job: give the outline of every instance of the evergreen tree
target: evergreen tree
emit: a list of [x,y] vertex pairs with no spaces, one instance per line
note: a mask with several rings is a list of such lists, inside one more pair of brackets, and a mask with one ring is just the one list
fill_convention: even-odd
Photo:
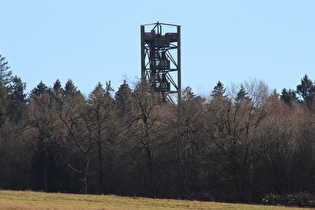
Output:
[[225,95],[226,89],[224,87],[223,83],[222,83],[219,81],[218,81],[211,94],[211,97],[210,104],[216,104],[217,107],[218,105],[218,109],[222,109],[224,107],[229,107],[232,103],[231,98],[230,100],[226,94]]
[[94,90],[92,91],[87,100],[88,106],[86,114],[86,122],[89,129],[89,134],[92,145],[95,145],[93,156],[94,157],[97,174],[98,186],[98,193],[107,193],[106,188],[109,184],[106,178],[109,176],[108,170],[104,170],[109,163],[109,155],[112,149],[111,146],[113,142],[113,136],[116,131],[115,125],[115,113],[114,100],[111,96],[111,91],[114,91],[111,87],[111,82],[106,82],[106,88],[104,89],[101,83],[98,83]]
[[61,83],[59,79],[57,79],[54,84],[53,87],[52,91],[55,96],[62,95],[64,91],[62,87]]
[[9,86],[12,81],[12,73],[9,69],[8,63],[9,62],[5,61],[5,57],[2,57],[0,54],[0,128],[5,123],[6,119],[7,108],[9,104],[9,100],[8,96],[9,92]]
[[12,79],[12,72],[9,70],[10,68],[7,61],[5,61],[5,57],[2,57],[0,54],[0,86],[2,87],[6,87],[11,83]]
[[114,90],[111,85],[111,81],[107,82],[106,81],[106,85],[105,92],[107,97],[111,97],[111,94]]
[[247,93],[243,85],[241,85],[239,92],[237,94],[236,100],[238,100],[244,98],[247,94]]
[[281,91],[280,99],[288,105],[291,106],[292,104],[292,102],[297,101],[296,91],[295,93],[295,91],[291,89],[287,90],[286,88],[283,88],[282,93]]
[[297,86],[297,94],[299,94],[304,100],[304,101],[308,103],[308,104],[313,102],[313,98],[315,94],[315,87],[313,83],[308,77],[306,74],[301,80],[301,84]]
[[222,83],[219,81],[218,81],[212,92],[211,96],[214,97],[224,97],[224,96],[226,89],[224,87],[223,83]]
[[44,93],[48,93],[49,92],[49,88],[41,81],[40,82],[32,91],[31,89],[30,98],[41,98],[39,97],[43,96]]
[[244,102],[246,102],[250,101],[250,97],[249,97],[247,92],[242,83],[240,87],[240,88],[236,96],[235,100],[235,104],[238,106],[242,104]]
[[128,113],[130,111],[130,107],[132,91],[128,84],[127,84],[125,80],[124,80],[123,84],[121,84],[118,90],[115,95],[115,102],[117,107],[119,111],[119,116],[121,117]]
[[64,92],[66,96],[74,96],[81,93],[79,92],[81,91],[77,90],[77,87],[76,87],[71,79],[69,79],[66,83],[65,85]]
[[188,101],[194,99],[196,96],[192,90],[192,88],[190,88],[189,86],[187,87],[182,91],[182,95],[183,95],[182,97],[184,101]]
[[54,84],[53,87],[54,88],[51,88],[50,92],[52,95],[54,99],[57,103],[57,107],[60,109],[64,100],[64,97],[63,99],[65,92],[65,91],[62,87],[61,83],[59,79],[57,79]]
[[7,111],[9,118],[17,123],[18,121],[22,119],[22,116],[26,108],[26,96],[25,92],[26,84],[22,82],[21,78],[14,76],[11,83],[10,88],[9,99],[10,103]]

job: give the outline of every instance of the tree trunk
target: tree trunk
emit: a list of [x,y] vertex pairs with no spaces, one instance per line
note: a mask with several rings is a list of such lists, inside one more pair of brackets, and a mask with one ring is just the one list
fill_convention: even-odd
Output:
[[48,176],[49,160],[49,154],[47,151],[45,155],[44,170],[43,178],[44,184],[44,192],[48,192]]

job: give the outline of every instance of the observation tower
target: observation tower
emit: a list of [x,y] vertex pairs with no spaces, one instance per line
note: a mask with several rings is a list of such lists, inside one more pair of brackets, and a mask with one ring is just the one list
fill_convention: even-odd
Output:
[[180,40],[181,34],[180,30],[182,26],[178,25],[157,22],[156,23],[141,25],[141,79],[150,83],[154,90],[162,93],[164,100],[174,103],[177,99],[178,103],[181,99],[181,42]]

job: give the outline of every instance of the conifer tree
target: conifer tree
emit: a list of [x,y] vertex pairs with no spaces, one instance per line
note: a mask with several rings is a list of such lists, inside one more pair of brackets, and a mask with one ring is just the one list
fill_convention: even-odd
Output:
[[77,90],[77,87],[76,87],[71,79],[69,79],[66,83],[65,85],[64,92],[66,96],[73,96],[81,93],[79,92],[81,91]]
[[10,103],[8,107],[7,113],[10,119],[17,123],[18,121],[22,119],[22,116],[26,108],[26,96],[25,91],[26,85],[27,84],[22,82],[21,78],[14,76],[10,85],[10,89],[9,98]]
[[291,89],[287,90],[286,88],[283,88],[282,93],[281,91],[280,99],[288,105],[291,106],[292,104],[292,102],[297,101],[296,91],[295,93],[295,91]]
[[212,92],[211,96],[214,97],[223,97],[225,93],[226,89],[224,87],[223,83],[222,83],[219,81],[218,81]]
[[112,88],[110,82],[106,82],[106,88],[103,88],[103,84],[99,83],[97,85],[88,97],[87,102],[86,122],[89,132],[90,140],[95,147],[93,147],[93,157],[94,157],[97,174],[96,173],[98,184],[98,192],[102,193],[106,193],[106,187],[109,183],[106,179],[108,176],[108,171],[104,169],[109,165],[109,157],[112,149],[113,139],[114,133],[116,132],[115,123],[115,113],[114,100],[111,95]]
[[131,99],[132,91],[128,84],[125,79],[123,83],[124,84],[121,84],[118,90],[115,95],[115,102],[119,111],[119,116],[121,117],[128,113],[130,111]]
[[6,87],[11,83],[12,79],[12,72],[9,70],[10,68],[7,61],[5,61],[5,57],[2,57],[0,54],[0,86],[2,87]]
[[12,80],[12,73],[9,69],[8,63],[9,62],[5,61],[5,57],[2,57],[0,54],[0,128],[5,123],[6,119],[7,108],[9,104],[8,93],[9,95],[9,86]]
[[49,88],[41,81],[40,82],[32,91],[31,89],[30,98],[41,98],[39,97],[43,96],[44,93],[48,93],[49,92]]
[[313,98],[315,94],[315,87],[313,83],[309,78],[308,75],[305,75],[301,80],[301,84],[297,86],[297,94],[299,94],[304,100],[308,104],[313,102]]

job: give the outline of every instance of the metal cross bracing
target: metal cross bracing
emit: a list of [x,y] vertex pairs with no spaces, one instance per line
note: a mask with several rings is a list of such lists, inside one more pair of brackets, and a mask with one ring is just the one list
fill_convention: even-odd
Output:
[[[162,23],[156,23],[141,25],[141,78],[151,84],[155,91],[160,92],[163,94],[164,99],[174,103],[174,97],[176,97],[178,101],[181,99],[181,51],[180,30],[180,26],[178,25]],[[163,32],[168,30],[168,32]]]

